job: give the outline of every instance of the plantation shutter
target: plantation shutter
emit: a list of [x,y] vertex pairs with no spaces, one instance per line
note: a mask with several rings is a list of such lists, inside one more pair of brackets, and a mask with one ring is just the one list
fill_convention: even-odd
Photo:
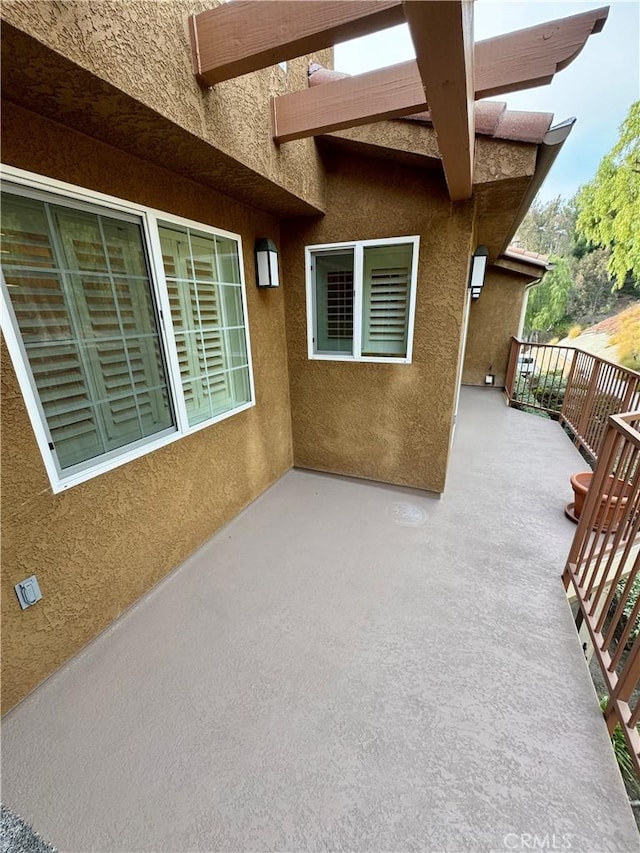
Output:
[[353,353],[354,274],[354,255],[353,248],[334,252],[319,253],[314,257],[315,273],[315,293],[316,331],[317,339],[315,349],[319,352]]
[[159,230],[182,383],[189,422],[191,427],[234,407],[226,355],[223,304],[216,255],[216,238],[195,233],[190,229],[162,226]]
[[363,301],[362,356],[390,356],[405,357],[407,352],[408,325],[413,247],[410,243],[390,246],[364,247],[363,278]]
[[7,193],[3,195],[3,273],[60,468],[66,469],[146,437],[170,429],[174,424],[139,223],[131,216],[122,219]]

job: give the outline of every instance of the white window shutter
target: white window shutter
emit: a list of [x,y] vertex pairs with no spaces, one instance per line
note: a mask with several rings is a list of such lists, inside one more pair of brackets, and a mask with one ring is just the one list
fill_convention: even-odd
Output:
[[60,469],[68,469],[169,427],[173,424],[143,252],[140,225],[8,193],[3,195],[3,228],[5,235],[3,267],[10,300],[18,324]]
[[376,247],[364,247],[363,292],[362,354],[366,356],[390,356],[405,357],[407,349],[407,333],[410,298],[412,245],[403,244],[398,246]]

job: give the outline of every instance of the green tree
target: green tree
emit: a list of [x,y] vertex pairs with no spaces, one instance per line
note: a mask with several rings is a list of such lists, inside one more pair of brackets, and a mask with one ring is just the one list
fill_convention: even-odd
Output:
[[568,314],[573,318],[579,319],[582,323],[586,322],[590,323],[600,314],[606,311],[611,305],[613,284],[608,271],[608,263],[610,256],[610,249],[598,248],[583,255],[580,259],[576,260],[573,271],[574,285],[568,303]]
[[569,258],[556,257],[551,259],[555,267],[544,275],[542,282],[529,290],[525,320],[525,331],[528,335],[544,333],[550,330],[564,318],[573,282]]
[[523,248],[550,256],[568,256],[572,254],[574,242],[575,225],[577,213],[573,199],[568,202],[559,196],[548,202],[534,201],[518,229],[515,239],[521,244]]
[[622,287],[629,272],[633,275],[637,288],[640,281],[640,174],[640,100],[631,105],[629,112],[620,128],[620,136],[613,148],[603,159],[593,180],[582,188],[577,198],[578,210],[577,231],[594,245],[610,247],[611,251],[608,268],[617,289]]

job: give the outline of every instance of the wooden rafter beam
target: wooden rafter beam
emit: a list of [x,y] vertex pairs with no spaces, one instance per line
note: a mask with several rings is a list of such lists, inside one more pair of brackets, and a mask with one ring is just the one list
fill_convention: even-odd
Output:
[[422,110],[426,109],[425,94],[417,63],[413,61],[379,70],[312,87],[272,99],[273,117],[273,135],[277,142],[285,142],[297,139],[411,114],[416,112],[416,103],[423,103]]
[[[274,138],[282,142],[424,111],[428,106],[417,63],[412,61],[282,96],[273,100]],[[474,45],[475,95],[476,100],[548,84],[556,73],[570,63],[580,51],[590,35],[601,31],[608,13],[606,7],[478,42]]]
[[478,42],[475,46],[476,98],[484,98],[549,84],[556,73],[569,65],[582,50],[590,35],[600,33],[607,19],[609,7],[603,7]]
[[201,84],[210,85],[331,46],[339,42],[370,33],[405,22],[401,0],[315,0],[311,2],[296,0],[234,0],[191,17],[190,24],[194,71]]
[[406,2],[404,6],[416,53],[416,59],[424,87],[432,122],[435,130],[450,198],[455,201],[472,197],[475,137],[474,116],[474,91],[473,0],[430,0],[430,2]]

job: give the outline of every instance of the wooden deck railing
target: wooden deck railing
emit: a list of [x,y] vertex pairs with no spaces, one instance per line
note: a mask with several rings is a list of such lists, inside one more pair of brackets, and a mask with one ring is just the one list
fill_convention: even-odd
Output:
[[640,542],[640,373],[570,347],[526,343],[514,338],[511,345],[505,390],[509,405],[528,410],[544,411],[559,422],[595,470],[587,493],[563,576],[565,587],[570,597],[577,600],[576,626],[591,645],[599,663],[608,694],[604,717],[611,734],[619,724],[623,731],[636,772],[640,778]]
[[522,409],[543,411],[560,422],[592,465],[597,460],[602,446],[609,416],[640,408],[640,373],[571,347],[528,343],[512,338],[505,390],[509,404]]
[[605,718],[610,734],[619,724],[624,734],[637,774],[640,779],[640,735],[637,728],[640,718],[640,596],[637,591],[640,580],[640,411],[626,414],[610,416],[595,469],[563,576],[565,589],[576,596],[579,608],[576,620],[578,629],[585,624],[604,678],[609,698],[605,710]]

